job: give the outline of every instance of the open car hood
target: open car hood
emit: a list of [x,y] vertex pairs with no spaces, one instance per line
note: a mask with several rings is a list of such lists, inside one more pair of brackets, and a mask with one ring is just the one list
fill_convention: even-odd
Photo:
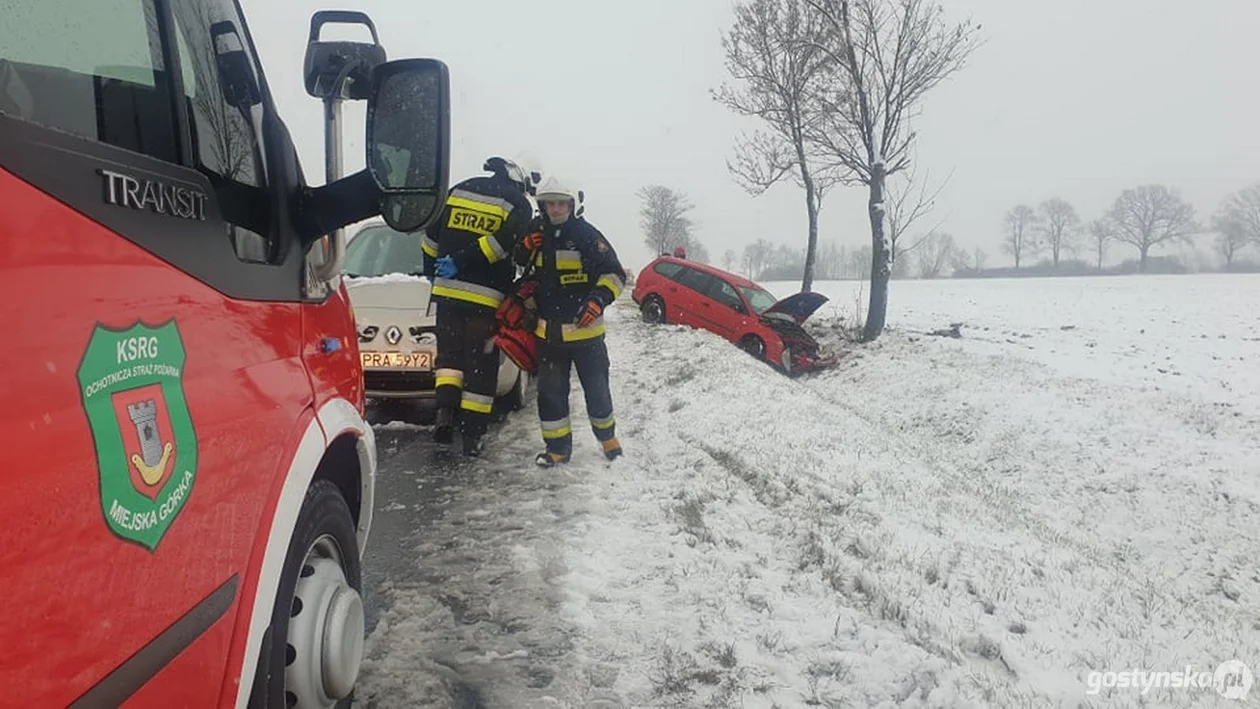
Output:
[[789,317],[799,324],[803,324],[820,307],[830,300],[825,296],[815,292],[799,292],[778,301],[772,306],[762,313],[762,315],[776,315]]

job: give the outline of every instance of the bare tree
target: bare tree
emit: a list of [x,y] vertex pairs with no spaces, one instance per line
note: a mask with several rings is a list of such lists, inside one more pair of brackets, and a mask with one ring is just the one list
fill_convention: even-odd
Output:
[[1003,249],[1014,258],[1015,269],[1019,268],[1023,257],[1035,252],[1038,246],[1034,230],[1037,222],[1037,217],[1035,212],[1030,206],[1021,204],[1014,207],[1005,214],[1004,221],[1005,232],[1003,244]]
[[1125,190],[1117,199],[1107,215],[1113,226],[1113,239],[1131,245],[1139,250],[1139,272],[1146,273],[1150,248],[1165,244],[1174,243],[1192,244],[1192,235],[1198,230],[1192,205],[1186,202],[1173,190],[1163,185],[1145,185]]
[[[895,280],[908,278],[912,276],[913,259],[911,257],[910,250],[904,246],[897,246],[890,254],[891,268],[890,279]],[[922,241],[933,233],[929,233],[915,242],[915,246],[920,245]]]
[[[736,20],[729,33],[722,38],[728,71],[740,87],[722,86],[713,93],[715,99],[739,115],[759,118],[768,130],[739,140],[734,164],[728,161],[726,166],[749,193],[758,196],[788,175],[804,190],[808,224],[805,267],[802,279],[802,292],[812,289],[818,238],[818,216],[823,195],[836,183],[835,171],[825,166],[814,154],[808,135],[820,118],[822,105],[818,98],[819,87],[827,85],[832,66],[817,40],[825,28],[818,16],[802,6],[801,0],[752,0],[735,6]],[[802,37],[813,41],[801,44]]]
[[1103,267],[1103,263],[1109,244],[1114,238],[1114,225],[1105,217],[1092,221],[1089,226],[1089,230],[1095,247],[1096,257],[1096,268],[1101,271]]
[[849,254],[849,269],[854,276],[859,279],[870,279],[873,260],[871,244],[864,244],[860,247]]
[[975,269],[972,254],[960,247],[956,245],[949,257],[949,265],[954,273],[971,269]]
[[734,272],[735,268],[738,266],[739,260],[738,254],[732,249],[727,249],[723,255],[723,268],[729,272]]
[[978,246],[977,246],[974,252],[973,257],[974,268],[978,271],[983,270],[987,262],[987,256],[986,252]]
[[1223,202],[1213,220],[1214,229],[1221,235],[1218,239],[1218,248],[1220,238],[1228,240],[1231,246],[1237,246],[1230,254],[1226,255],[1227,263],[1232,263],[1233,254],[1247,243],[1253,243],[1260,248],[1260,182],[1228,195]]
[[952,235],[941,232],[933,232],[929,238],[925,240],[917,253],[919,278],[930,279],[939,278],[946,266],[957,261],[960,252]]
[[[885,178],[908,168],[915,135],[909,126],[926,94],[961,68],[978,42],[978,27],[969,21],[951,26],[944,18],[942,8],[932,0],[803,0],[823,17],[829,30],[822,42],[839,75],[824,99],[826,122],[813,133],[813,141],[850,179],[869,187],[868,208],[872,239],[869,305],[863,338],[871,342],[882,333],[886,319],[892,248],[885,226]],[[798,43],[814,47],[815,41],[806,35]]]
[[887,203],[886,220],[891,251],[890,256],[894,276],[905,275],[905,271],[898,275],[898,260],[917,249],[921,245],[941,226],[940,222],[930,228],[917,239],[907,244],[902,238],[912,226],[932,210],[940,193],[948,182],[949,176],[937,187],[929,192],[926,180],[918,181],[913,167],[899,174],[904,178],[897,181],[900,187],[891,187],[887,190],[890,198]]
[[1074,207],[1065,200],[1057,197],[1043,201],[1039,207],[1040,213],[1039,224],[1043,242],[1050,250],[1054,267],[1058,267],[1062,252],[1074,250],[1076,234],[1081,221]]
[[833,240],[829,240],[820,247],[816,267],[817,276],[821,280],[837,280],[843,277],[844,263],[844,256],[843,249]]
[[646,246],[655,254],[668,253],[678,246],[688,247],[694,223],[687,214],[694,207],[682,192],[660,185],[651,185],[640,188],[638,194],[642,202],[640,210],[640,227],[643,232]]
[[682,245],[686,251],[688,260],[696,261],[702,263],[711,264],[712,260],[707,247],[697,238],[693,236],[689,236]]
[[775,248],[773,244],[764,239],[758,239],[757,241],[746,246],[744,250],[744,262],[747,276],[751,279],[757,279],[761,273],[770,262]]
[[1245,248],[1251,241],[1239,223],[1225,220],[1218,215],[1213,220],[1213,231],[1217,233],[1214,243],[1217,250],[1223,257],[1227,267],[1232,265],[1239,252]]

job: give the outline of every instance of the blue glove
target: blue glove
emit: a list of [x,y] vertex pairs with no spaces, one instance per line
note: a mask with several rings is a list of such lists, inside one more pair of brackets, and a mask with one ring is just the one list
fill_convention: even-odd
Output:
[[458,271],[452,256],[448,255],[437,259],[435,263],[435,272],[438,278],[451,279],[455,277]]

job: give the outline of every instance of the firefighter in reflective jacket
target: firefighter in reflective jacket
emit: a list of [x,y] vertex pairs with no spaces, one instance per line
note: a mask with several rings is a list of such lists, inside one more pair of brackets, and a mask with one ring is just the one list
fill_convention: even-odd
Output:
[[574,213],[579,201],[576,193],[550,177],[537,189],[536,196],[542,215],[535,231],[523,239],[516,258],[524,264],[534,261],[534,270],[525,286],[537,311],[538,403],[541,431],[546,449],[535,458],[538,465],[548,467],[571,460],[572,432],[569,415],[570,370],[575,368],[584,393],[589,423],[607,459],[615,459],[623,452],[616,437],[603,312],[622,292],[626,275],[613,248],[597,228]]
[[469,178],[451,187],[441,215],[427,230],[423,243],[425,276],[432,282],[431,296],[436,305],[437,332],[435,441],[442,444],[452,443],[458,406],[465,455],[479,455],[492,410],[499,366],[499,353],[492,340],[497,330],[495,312],[517,275],[511,255],[532,222],[533,207],[525,195],[532,190],[532,177],[513,161],[493,156],[482,167],[493,174]]

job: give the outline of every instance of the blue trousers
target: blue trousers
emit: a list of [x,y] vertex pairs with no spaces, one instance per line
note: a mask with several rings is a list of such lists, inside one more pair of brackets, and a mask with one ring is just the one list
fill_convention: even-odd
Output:
[[584,395],[591,428],[597,440],[606,441],[615,437],[615,422],[610,386],[610,363],[605,342],[602,337],[593,342],[557,344],[539,340],[537,346],[539,364],[537,386],[538,409],[543,438],[549,452],[569,455],[572,449],[572,430],[569,415],[569,399],[572,369],[576,369]]

